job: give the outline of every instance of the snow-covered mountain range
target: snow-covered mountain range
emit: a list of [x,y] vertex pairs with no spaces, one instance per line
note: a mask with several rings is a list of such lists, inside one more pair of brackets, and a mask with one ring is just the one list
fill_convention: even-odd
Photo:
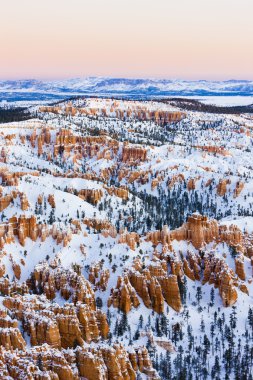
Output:
[[209,81],[204,80],[192,81],[187,80],[149,79],[136,79],[118,78],[96,77],[88,77],[86,78],[80,78],[50,81],[30,80],[8,80],[0,81],[0,100],[4,99],[13,101],[26,99],[29,100],[44,100],[60,98],[71,95],[78,95],[82,94],[87,95],[95,95],[145,97],[186,96],[253,96],[253,81],[245,80]]

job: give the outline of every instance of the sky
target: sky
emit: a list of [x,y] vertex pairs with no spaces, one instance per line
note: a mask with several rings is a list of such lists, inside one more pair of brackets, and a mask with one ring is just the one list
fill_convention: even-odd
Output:
[[1,21],[0,26],[0,79],[56,79],[86,76],[96,76],[181,79],[205,79],[210,80],[233,79],[253,79],[253,0],[70,0],[0,0]]

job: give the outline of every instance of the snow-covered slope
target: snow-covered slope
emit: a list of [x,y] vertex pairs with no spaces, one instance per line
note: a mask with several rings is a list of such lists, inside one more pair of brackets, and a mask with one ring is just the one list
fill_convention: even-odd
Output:
[[[22,122],[0,124],[0,342],[0,379],[98,380],[237,379],[252,380],[253,320],[253,165],[253,114],[224,114],[184,111],[171,102],[117,100],[110,98],[79,98],[52,106],[34,106],[29,110],[34,118]],[[78,81],[72,81],[72,87],[78,86]]]

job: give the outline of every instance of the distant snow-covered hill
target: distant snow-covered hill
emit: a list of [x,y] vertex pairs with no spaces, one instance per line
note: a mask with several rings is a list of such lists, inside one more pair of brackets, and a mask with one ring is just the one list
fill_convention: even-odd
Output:
[[253,96],[253,81],[241,80],[215,81],[211,81],[201,80],[197,81],[179,80],[155,79],[135,79],[117,78],[95,77],[88,77],[86,78],[80,78],[50,81],[28,80],[10,80],[0,81],[0,100],[16,101],[19,100],[48,100],[61,98],[74,95],[96,95],[143,97],[187,96]]

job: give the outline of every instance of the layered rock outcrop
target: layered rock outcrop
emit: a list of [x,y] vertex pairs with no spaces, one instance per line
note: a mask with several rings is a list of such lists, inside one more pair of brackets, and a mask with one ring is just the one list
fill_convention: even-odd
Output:
[[223,259],[217,257],[212,253],[205,256],[204,261],[204,265],[205,265],[203,274],[203,278],[202,283],[204,284],[207,282],[214,285],[219,288],[219,292],[223,302],[223,306],[232,306],[236,301],[238,296],[237,291],[235,285],[237,285],[236,282],[235,274],[232,269],[230,269]]
[[237,198],[241,193],[244,188],[244,183],[240,181],[238,181],[237,183],[236,181],[236,186],[234,190],[234,198]]
[[104,187],[110,195],[114,195],[125,200],[128,200],[129,196],[129,192],[127,188],[126,187],[122,187],[116,188],[118,187],[109,187],[105,185],[104,186]]
[[165,244],[170,244],[174,239],[179,241],[184,240],[192,241],[191,242],[195,248],[200,249],[207,244],[214,241],[219,242],[225,242],[230,245],[236,246],[242,244],[242,234],[239,228],[234,225],[227,226],[223,225],[219,226],[216,220],[209,219],[205,216],[198,214],[194,214],[189,216],[187,222],[183,224],[179,229],[169,231],[166,226],[162,231],[156,231],[148,233],[146,237],[147,241],[152,241],[152,243],[156,245],[159,243]]
[[243,281],[247,280],[246,279],[246,276],[244,266],[244,259],[242,254],[240,255],[238,255],[235,259],[235,271],[239,278]]
[[118,277],[117,285],[115,289],[111,289],[111,294],[108,300],[108,307],[112,306],[121,310],[126,313],[128,313],[134,306],[134,308],[138,307],[140,303],[135,290],[130,283],[129,279],[127,275],[125,275],[123,279],[120,275],[120,277]]
[[127,244],[131,250],[135,250],[136,249],[136,245],[139,243],[140,239],[139,235],[137,233],[133,232],[129,233],[126,229],[123,231],[121,231],[118,242],[121,244]]
[[119,308],[126,313],[130,311],[132,307],[139,307],[139,301],[136,292],[141,299],[142,299],[144,304],[147,308],[151,308],[158,313],[164,313],[164,306],[165,300],[169,306],[170,306],[177,311],[180,311],[182,306],[180,294],[176,275],[173,274],[167,275],[167,266],[165,262],[162,263],[158,262],[154,263],[147,268],[143,268],[141,264],[137,260],[134,267],[124,276],[124,278],[119,277],[116,289],[112,289],[111,295],[108,302],[108,306],[112,305]]
[[0,328],[0,345],[6,349],[8,350],[15,349],[24,350],[26,346],[26,344],[21,334],[20,330],[16,327],[10,327],[6,328]]
[[35,216],[27,217],[24,214],[18,217],[11,217],[7,223],[0,224],[0,248],[3,248],[5,244],[9,244],[14,242],[16,235],[21,246],[25,246],[26,239],[29,238],[35,242],[40,237],[42,242],[50,235],[56,240],[57,244],[61,244],[62,242],[65,247],[70,240],[71,242],[72,234],[70,228],[66,231],[58,228],[55,224],[49,227],[47,224],[38,224]]
[[14,198],[13,199],[13,195],[4,195],[6,196],[1,196],[0,199],[0,212],[2,212],[4,210],[10,205]]
[[103,193],[102,189],[83,189],[78,192],[78,196],[84,200],[94,205],[96,205],[101,199],[103,195]]
[[46,343],[52,347],[58,348],[76,347],[76,345],[83,346],[85,342],[90,343],[91,341],[98,342],[101,338],[106,339],[109,332],[109,328],[105,314],[99,309],[92,310],[90,306],[79,303],[75,305],[66,303],[63,307],[56,304],[50,304],[44,297],[34,297],[29,299],[27,296],[6,297],[4,301],[4,306],[13,313],[17,319],[22,322],[23,329],[30,338],[31,345],[36,346]]
[[137,146],[129,146],[126,144],[123,145],[122,156],[122,162],[127,163],[135,163],[141,161],[146,161],[147,157],[147,151],[145,148]]
[[227,185],[231,183],[230,179],[221,179],[218,184],[217,187],[217,194],[220,196],[224,196],[226,194],[227,190]]
[[110,273],[109,269],[103,269],[102,270],[103,266],[101,262],[95,265],[91,265],[89,269],[89,282],[95,285],[95,290],[99,289],[103,291],[104,291],[107,289],[107,285],[110,277]]
[[22,380],[28,377],[32,380],[40,380],[44,379],[59,380],[76,380],[83,378],[90,380],[136,380],[138,371],[146,375],[147,380],[159,380],[160,378],[157,373],[153,368],[147,350],[143,346],[129,352],[121,345],[114,345],[113,347],[99,346],[95,348],[89,348],[79,347],[75,350],[64,350],[58,351],[45,345],[43,346],[14,352],[1,348],[0,353],[0,360],[2,364],[0,370],[0,377],[9,379]]
[[71,300],[75,305],[77,302],[81,302],[90,306],[92,310],[95,310],[95,297],[91,285],[82,275],[78,274],[72,270],[65,269],[59,266],[54,269],[50,268],[48,264],[43,264],[41,265],[37,265],[34,270],[31,277],[32,285],[31,283],[32,289],[38,293],[43,293],[49,300],[53,300],[56,296],[56,292],[60,292],[61,296],[66,300]]

